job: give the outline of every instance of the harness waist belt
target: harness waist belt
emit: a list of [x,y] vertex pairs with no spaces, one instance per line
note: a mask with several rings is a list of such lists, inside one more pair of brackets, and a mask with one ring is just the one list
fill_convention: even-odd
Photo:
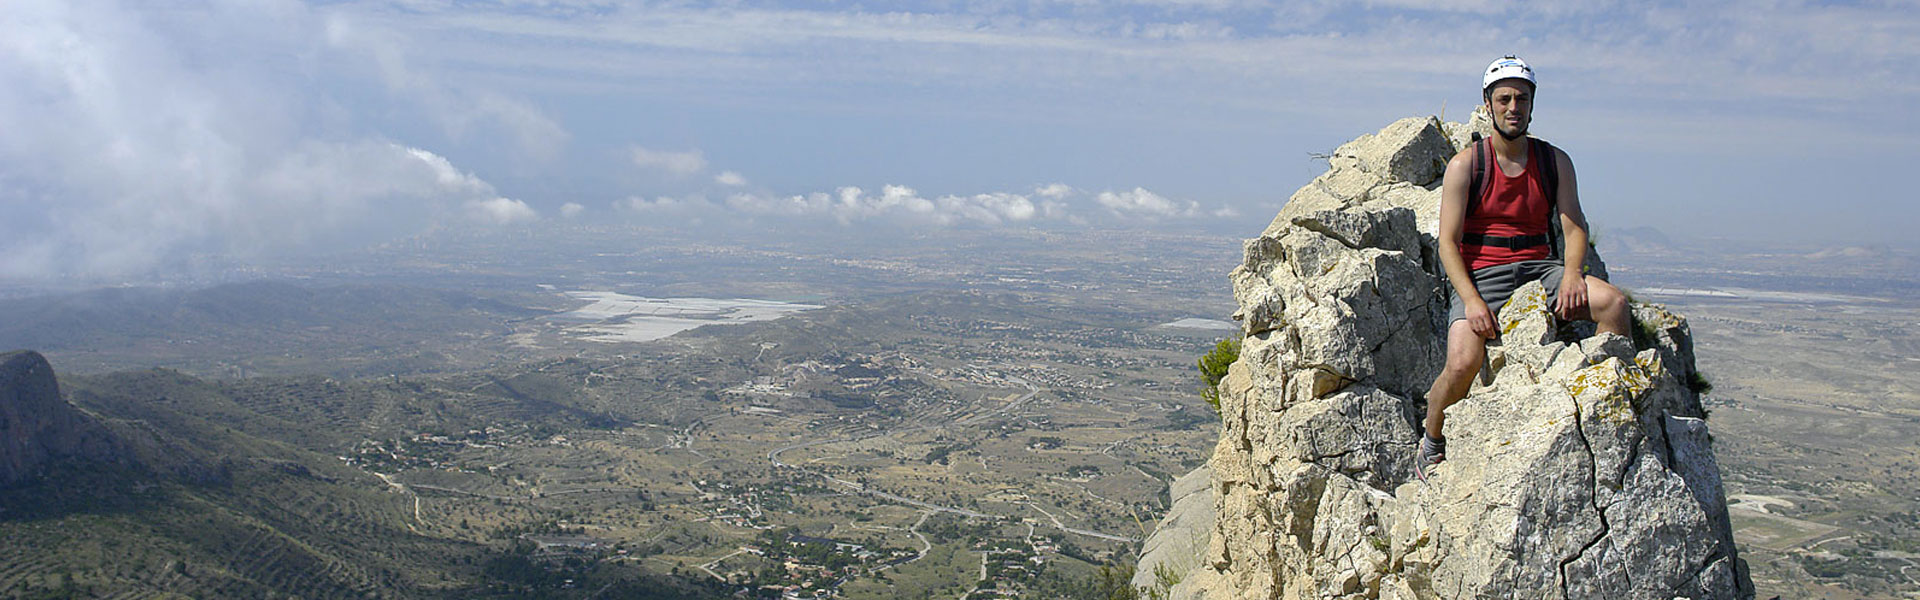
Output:
[[1461,243],[1483,246],[1501,247],[1513,250],[1520,250],[1549,244],[1549,235],[1543,234],[1512,236],[1498,236],[1468,233],[1463,233]]

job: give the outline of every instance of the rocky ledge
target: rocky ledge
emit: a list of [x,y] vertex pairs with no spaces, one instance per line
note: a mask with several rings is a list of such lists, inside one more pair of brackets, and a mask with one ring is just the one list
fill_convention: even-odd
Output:
[[1499,316],[1502,337],[1489,348],[1492,377],[1448,411],[1449,458],[1426,485],[1410,479],[1422,394],[1443,361],[1446,284],[1434,247],[1440,175],[1473,126],[1428,119],[1405,119],[1339,148],[1330,159],[1330,169],[1294,194],[1267,230],[1245,244],[1245,261],[1231,274],[1246,340],[1221,389],[1222,435],[1211,461],[1212,517],[1205,548],[1171,590],[1173,598],[1246,599],[1367,598],[1751,598],[1752,585],[1734,546],[1704,409],[1689,383],[1697,376],[1687,321],[1657,305],[1635,305],[1635,340],[1555,320],[1537,283],[1522,288]]

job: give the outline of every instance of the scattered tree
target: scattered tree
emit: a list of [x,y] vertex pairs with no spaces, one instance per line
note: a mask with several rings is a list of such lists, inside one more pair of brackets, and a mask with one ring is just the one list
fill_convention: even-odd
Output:
[[1241,338],[1237,336],[1220,340],[1212,350],[1198,359],[1197,365],[1204,385],[1200,394],[1218,414],[1220,409],[1218,384],[1227,374],[1229,366],[1238,358],[1241,347]]

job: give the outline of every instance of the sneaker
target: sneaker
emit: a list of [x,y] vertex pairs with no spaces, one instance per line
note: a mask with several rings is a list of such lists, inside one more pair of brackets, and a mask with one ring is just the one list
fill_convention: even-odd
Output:
[[1445,439],[1435,440],[1422,434],[1420,438],[1418,453],[1416,457],[1415,470],[1416,477],[1422,482],[1426,482],[1433,468],[1445,460]]

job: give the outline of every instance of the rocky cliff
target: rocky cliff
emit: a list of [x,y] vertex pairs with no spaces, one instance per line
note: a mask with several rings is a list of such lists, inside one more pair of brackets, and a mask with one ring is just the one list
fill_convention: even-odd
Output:
[[1422,394],[1442,363],[1447,287],[1434,247],[1439,182],[1446,160],[1465,144],[1469,126],[1408,118],[1343,146],[1330,157],[1330,169],[1294,194],[1265,232],[1245,244],[1245,261],[1231,273],[1246,340],[1221,389],[1222,435],[1211,461],[1213,513],[1206,548],[1172,590],[1174,598],[1751,598],[1751,584],[1735,549],[1703,409],[1688,383],[1696,374],[1686,319],[1653,305],[1636,305],[1637,340],[1556,322],[1537,283],[1523,288],[1499,315],[1502,338],[1489,346],[1492,379],[1448,411],[1449,458],[1427,485],[1411,480]]
[[1215,515],[1212,487],[1212,468],[1206,464],[1177,479],[1169,486],[1170,510],[1143,545],[1132,583],[1135,588],[1151,588],[1167,585],[1170,577],[1176,579],[1200,565],[1207,549]]
[[12,486],[28,481],[43,472],[56,461],[71,460],[119,461],[124,455],[120,443],[102,424],[62,399],[52,368],[43,355],[30,351],[0,352],[0,487]]

